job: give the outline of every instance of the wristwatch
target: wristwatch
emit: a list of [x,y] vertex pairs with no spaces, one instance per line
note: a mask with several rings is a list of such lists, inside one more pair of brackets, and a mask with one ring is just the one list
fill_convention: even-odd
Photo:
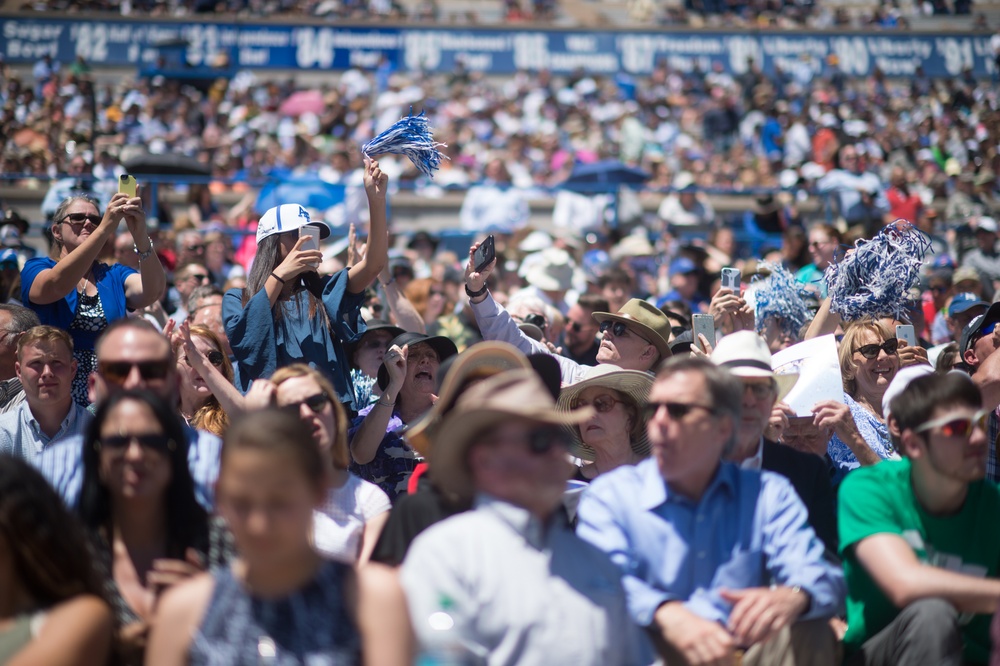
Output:
[[138,256],[140,262],[145,260],[151,257],[154,253],[154,248],[153,244],[152,239],[149,239],[149,248],[144,252],[139,251],[137,245],[133,245],[135,252]]

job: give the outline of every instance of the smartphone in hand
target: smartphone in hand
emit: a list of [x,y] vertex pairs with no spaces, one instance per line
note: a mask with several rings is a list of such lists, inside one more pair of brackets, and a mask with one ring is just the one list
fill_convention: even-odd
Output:
[[129,198],[135,198],[137,191],[137,182],[133,175],[120,175],[118,192],[128,195]]
[[694,314],[692,317],[692,332],[695,344],[700,344],[697,336],[703,335],[707,340],[710,345],[714,348],[716,341],[716,333],[714,321],[714,316],[707,314]]
[[896,336],[898,341],[901,346],[917,346],[917,342],[915,334],[915,330],[913,325],[896,325]]
[[299,227],[299,238],[305,237],[309,238],[299,248],[301,251],[320,250],[320,229],[317,225],[311,224],[307,224]]
[[721,288],[728,288],[737,296],[741,296],[741,283],[742,275],[739,269],[731,267],[726,267],[721,270],[720,284]]
[[496,257],[494,236],[491,234],[483,241],[474,253],[473,258],[476,273],[481,273]]

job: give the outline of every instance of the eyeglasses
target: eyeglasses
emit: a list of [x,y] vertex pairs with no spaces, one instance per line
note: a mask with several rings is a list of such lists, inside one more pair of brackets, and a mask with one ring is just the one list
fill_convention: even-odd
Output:
[[74,226],[80,226],[89,221],[94,227],[99,226],[103,218],[99,215],[94,214],[76,213],[72,213],[66,215],[62,220],[62,222],[68,222]]
[[590,405],[599,413],[605,413],[609,412],[618,404],[625,404],[624,401],[618,400],[607,394],[603,394],[595,397],[593,401],[589,403],[580,400],[576,400],[571,403],[571,409],[576,409]]
[[875,359],[879,354],[880,349],[884,351],[889,355],[893,355],[897,353],[899,343],[897,338],[889,338],[881,344],[870,344],[859,347],[854,351],[862,354],[867,359]]
[[650,402],[643,407],[643,418],[648,421],[651,420],[660,412],[661,408],[665,408],[669,416],[673,420],[682,420],[695,409],[702,409],[714,414],[715,410],[711,407],[693,403],[663,402]]
[[198,273],[188,274],[187,279],[193,279],[198,282],[202,282],[210,279],[210,275]]
[[118,453],[124,452],[133,441],[139,444],[143,449],[156,451],[160,453],[166,453],[176,450],[176,442],[171,438],[164,434],[145,434],[143,435],[122,435],[118,436],[102,437],[98,443],[100,447],[109,449]]
[[990,410],[981,410],[970,416],[964,416],[948,415],[928,422],[914,429],[917,434],[936,428],[940,428],[941,434],[947,437],[968,437],[976,427],[985,430],[985,423]]
[[287,404],[282,406],[281,409],[296,416],[300,414],[301,405],[305,404],[313,414],[319,414],[330,401],[330,396],[325,392],[321,392],[308,397],[301,401]]
[[622,337],[628,334],[632,334],[648,343],[650,342],[648,339],[632,330],[623,322],[606,320],[600,324],[599,331],[603,334],[610,330],[615,337]]
[[[210,364],[218,368],[222,367],[224,358],[222,353],[216,350],[212,350],[205,353],[205,355]],[[185,356],[184,359],[185,364],[192,368],[189,356]]]
[[760,401],[769,398],[776,389],[776,384],[773,379],[771,382],[765,383],[757,383],[743,382],[744,392],[748,390],[751,392],[755,400]]
[[138,368],[142,379],[146,381],[163,380],[170,374],[172,362],[169,358],[164,360],[135,362],[125,361],[98,361],[98,372],[107,381],[119,385],[124,383],[134,368]]
[[198,252],[204,250],[205,246],[204,244],[195,244],[193,245],[189,245],[184,247],[185,250],[189,252]]

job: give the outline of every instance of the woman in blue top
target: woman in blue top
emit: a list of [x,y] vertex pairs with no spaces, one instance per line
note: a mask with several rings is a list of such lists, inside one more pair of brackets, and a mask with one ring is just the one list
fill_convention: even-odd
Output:
[[[24,304],[36,311],[42,323],[65,329],[72,335],[78,368],[73,384],[73,397],[78,404],[88,406],[87,378],[96,368],[94,345],[101,332],[111,322],[126,316],[127,311],[149,306],[162,296],[165,285],[165,275],[148,234],[141,198],[117,193],[112,198],[102,218],[98,202],[90,196],[77,195],[67,198],[54,212],[52,232],[59,249],[57,261],[45,256],[27,260],[21,273],[21,299]],[[98,261],[99,253],[115,235],[122,218],[131,233],[139,260],[139,272],[120,264],[108,265]]]
[[[388,179],[375,161],[366,160],[365,186],[370,212],[370,226],[367,253],[358,263],[329,276],[319,276],[316,271],[323,257],[319,250],[302,250],[298,229],[311,222],[308,212],[298,204],[285,204],[269,209],[260,219],[257,230],[257,252],[244,289],[233,289],[225,294],[223,302],[223,321],[238,366],[239,388],[244,394],[252,380],[269,376],[280,367],[297,362],[313,365],[330,379],[342,403],[356,412],[350,378],[350,363],[343,346],[365,330],[360,315],[365,290],[374,280],[387,262],[386,191]],[[321,239],[329,235],[329,227],[319,222]]]

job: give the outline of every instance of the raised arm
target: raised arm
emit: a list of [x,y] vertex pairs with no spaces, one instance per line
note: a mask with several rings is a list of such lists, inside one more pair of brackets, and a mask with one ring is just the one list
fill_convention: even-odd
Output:
[[139,274],[129,276],[125,281],[126,302],[131,309],[139,309],[158,301],[163,296],[166,284],[165,273],[148,234],[145,214],[140,197],[128,199],[125,209],[125,220],[134,242],[134,246],[139,258]]
[[424,321],[415,307],[402,292],[395,280],[390,274],[387,266],[381,272],[379,276],[380,283],[386,296],[386,305],[393,316],[397,325],[407,331],[426,334],[426,327]]
[[394,345],[387,350],[384,360],[390,379],[383,394],[364,418],[361,424],[352,437],[350,443],[350,454],[357,464],[367,464],[374,459],[384,437],[406,375],[407,367],[408,346],[404,345],[402,349]]
[[355,265],[350,267],[349,272],[348,290],[353,293],[361,293],[374,281],[388,261],[387,212],[387,196],[388,176],[380,170],[378,162],[366,158],[364,181],[369,206],[370,220],[366,254]]

